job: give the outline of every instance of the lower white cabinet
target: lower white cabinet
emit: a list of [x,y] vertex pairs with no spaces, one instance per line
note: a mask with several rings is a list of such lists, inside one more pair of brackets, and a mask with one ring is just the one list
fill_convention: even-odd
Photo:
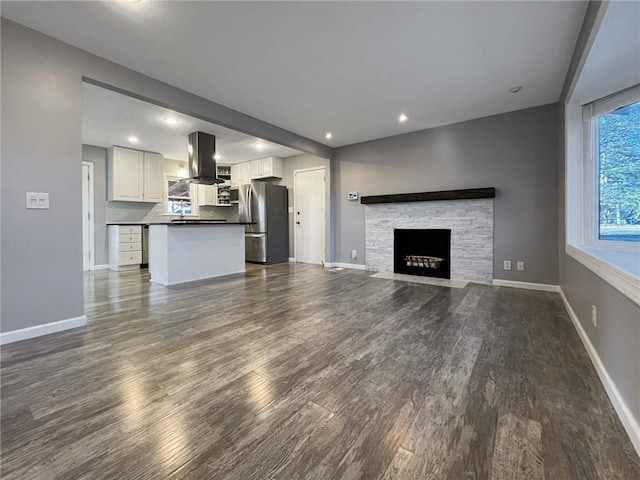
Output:
[[142,263],[142,225],[108,225],[109,251],[109,268],[116,271],[128,268],[134,268],[138,266]]

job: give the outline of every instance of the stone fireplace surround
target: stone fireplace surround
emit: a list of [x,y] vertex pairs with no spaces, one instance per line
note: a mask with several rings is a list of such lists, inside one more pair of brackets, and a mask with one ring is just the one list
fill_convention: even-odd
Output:
[[[362,202],[365,206],[365,266],[367,270],[390,272],[394,272],[394,229],[451,229],[451,278],[486,284],[491,284],[493,279],[493,233],[494,227],[493,194],[488,198],[471,198],[431,201],[421,201],[427,194],[410,194],[398,195],[399,199],[407,198],[408,195],[416,195],[416,201],[399,202],[390,196],[372,197],[362,197]],[[376,198],[380,201],[366,200]]]

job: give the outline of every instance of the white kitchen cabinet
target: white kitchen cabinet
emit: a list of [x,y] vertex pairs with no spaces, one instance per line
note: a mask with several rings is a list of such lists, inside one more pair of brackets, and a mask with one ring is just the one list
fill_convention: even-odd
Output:
[[255,159],[257,160],[252,160],[250,163],[250,173],[251,179],[258,179],[263,178],[263,163],[262,159]]
[[144,202],[144,152],[135,150],[118,147],[109,148],[108,163],[108,201],[121,201]]
[[159,203],[163,201],[164,183],[164,157],[159,154],[120,147],[113,147],[109,149],[108,162],[108,193],[107,200],[112,201],[122,201]]
[[251,162],[242,162],[231,166],[231,185],[236,186],[249,183],[251,182]]
[[235,165],[231,165],[231,178],[230,183],[232,187],[236,187],[239,185],[240,167],[241,164],[233,164]]
[[109,268],[116,271],[126,269],[138,267],[142,262],[142,225],[108,225],[109,251]]
[[208,185],[198,184],[198,205],[203,206],[213,206],[217,205],[217,185]]
[[250,162],[251,166],[251,180],[270,178],[282,178],[283,172],[282,159],[277,157],[266,157],[260,159],[254,160]]
[[264,178],[283,178],[283,163],[281,158],[275,157],[268,157],[263,159],[262,160],[262,170]]
[[231,206],[229,189],[230,189],[229,184],[223,183],[224,184],[210,185],[198,185],[198,206]]
[[164,185],[164,157],[161,155],[156,153],[144,152],[144,171],[143,194],[143,202],[160,203],[163,201]]

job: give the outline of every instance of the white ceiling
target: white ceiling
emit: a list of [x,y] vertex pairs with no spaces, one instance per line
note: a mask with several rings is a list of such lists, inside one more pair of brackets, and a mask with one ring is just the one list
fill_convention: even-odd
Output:
[[640,83],[640,1],[623,1],[617,0],[609,3],[602,22],[574,90],[572,98],[583,104]]
[[[440,2],[168,2],[143,0],[137,4],[122,0],[107,2],[2,2],[2,15],[10,19],[142,73],[325,144],[339,146],[557,101],[586,7],[584,1]],[[396,120],[401,112],[408,114],[409,122],[400,125]],[[518,84],[525,88],[516,95],[507,91]],[[333,131],[333,140],[324,140],[326,131]]]
[[[82,139],[85,144],[107,147],[117,145],[161,153],[167,158],[188,161],[187,137],[190,132],[201,131],[212,134],[216,137],[216,152],[221,155],[220,163],[231,164],[268,156],[275,156],[283,158],[299,154],[299,151],[260,139],[161,107],[102,88],[84,83],[83,90]],[[164,119],[171,117],[177,119],[179,124],[169,125]],[[135,136],[140,142],[133,144],[128,141],[129,136]],[[255,144],[261,144],[264,148],[257,150]]]

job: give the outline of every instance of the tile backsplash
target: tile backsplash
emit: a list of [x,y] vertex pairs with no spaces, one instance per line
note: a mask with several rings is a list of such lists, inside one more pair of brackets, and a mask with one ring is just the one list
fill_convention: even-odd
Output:
[[[180,216],[173,216],[163,215],[163,204],[159,203],[157,204],[137,202],[131,202],[113,201],[106,204],[106,223],[128,222],[161,223],[169,221],[173,218],[177,218]],[[228,221],[238,221],[238,210],[237,206],[225,207],[219,207],[201,206],[199,209],[199,215],[195,218],[208,219],[225,219]]]

